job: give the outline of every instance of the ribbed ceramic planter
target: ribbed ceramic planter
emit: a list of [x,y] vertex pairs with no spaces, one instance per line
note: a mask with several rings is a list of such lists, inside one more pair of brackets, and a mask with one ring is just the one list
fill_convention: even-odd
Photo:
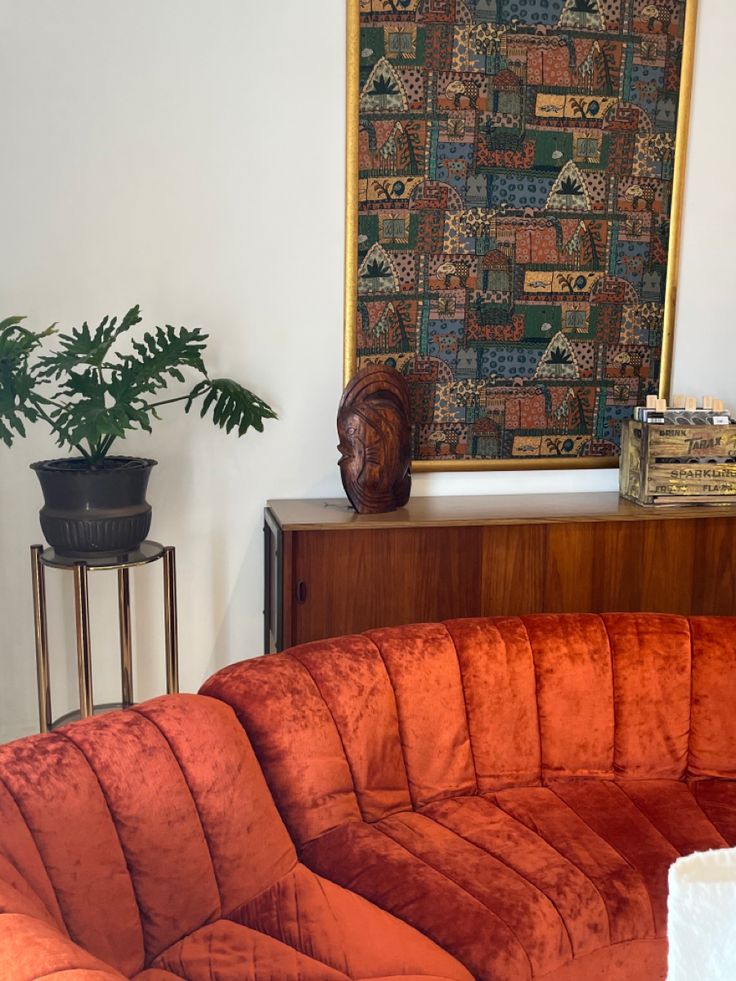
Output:
[[150,529],[152,509],[145,498],[150,473],[157,460],[123,457],[108,457],[92,469],[83,458],[41,461],[31,465],[40,481],[45,503],[40,512],[41,528],[48,543],[60,554],[84,558],[103,555],[116,555],[135,550],[145,539]]

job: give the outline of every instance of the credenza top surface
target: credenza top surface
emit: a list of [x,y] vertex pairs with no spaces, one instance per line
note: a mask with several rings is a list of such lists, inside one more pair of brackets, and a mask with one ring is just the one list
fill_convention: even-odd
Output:
[[736,517],[736,505],[666,505],[646,508],[624,500],[615,492],[590,492],[553,494],[464,496],[414,496],[406,507],[389,513],[374,515],[358,515],[344,499],[270,500],[267,506],[283,531],[395,529],[399,528],[569,523],[574,522],[617,522]]

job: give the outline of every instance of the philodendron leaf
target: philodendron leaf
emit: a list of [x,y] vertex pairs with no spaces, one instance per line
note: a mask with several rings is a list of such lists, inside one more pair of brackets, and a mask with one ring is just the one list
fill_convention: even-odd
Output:
[[[277,417],[271,408],[251,392],[230,379],[209,379],[203,359],[207,336],[202,330],[167,325],[156,327],[130,339],[126,354],[113,350],[116,340],[141,321],[140,310],[136,304],[121,318],[105,316],[93,330],[87,323],[58,334],[58,344],[45,354],[37,351],[45,337],[57,331],[55,325],[40,333],[25,328],[21,315],[0,319],[0,441],[10,446],[17,436],[25,436],[25,425],[41,418],[48,424],[59,444],[74,448],[94,462],[103,459],[114,442],[134,430],[151,431],[152,421],[160,418],[156,407],[185,400],[187,413],[195,400],[202,398],[201,416],[212,410],[213,423],[229,432],[236,430],[240,436],[252,427],[262,431],[264,419]],[[161,399],[155,397],[174,382],[184,386],[191,371],[204,379],[188,393]]]
[[97,328],[92,332],[87,323],[66,333],[59,334],[59,349],[54,352],[39,359],[41,377],[58,379],[72,371],[90,366],[100,369],[106,365],[106,359],[111,347],[120,335],[141,321],[139,306],[136,305],[129,310],[118,324],[117,317],[110,318],[106,315]]
[[262,433],[264,420],[278,418],[269,405],[238,383],[230,379],[212,379],[208,378],[196,385],[189,394],[185,409],[189,412],[195,400],[204,396],[204,400],[200,410],[200,416],[205,417],[213,405],[212,419],[215,424],[229,433],[236,429],[239,437],[244,435],[251,427]]
[[135,354],[119,355],[120,363],[116,368],[114,397],[120,399],[137,397],[145,393],[151,394],[166,387],[170,377],[180,382],[185,380],[180,368],[191,368],[205,375],[202,353],[206,346],[207,335],[198,329],[176,328],[168,325],[164,328],[156,328],[155,333],[146,332],[143,342],[134,341],[132,345]]
[[12,327],[18,326],[27,317],[19,315],[15,315],[6,318],[0,322],[0,332]]
[[32,423],[38,418],[38,410],[46,400],[35,391],[36,379],[30,360],[31,356],[39,346],[43,338],[54,332],[52,327],[38,334],[22,326],[23,317],[17,315],[2,319],[0,323],[0,439],[10,447],[16,435],[25,437],[26,431],[22,420]]

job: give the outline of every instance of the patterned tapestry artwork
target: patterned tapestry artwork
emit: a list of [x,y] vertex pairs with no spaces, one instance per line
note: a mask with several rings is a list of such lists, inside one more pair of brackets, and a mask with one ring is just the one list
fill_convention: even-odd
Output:
[[355,366],[386,362],[404,373],[412,396],[414,460],[425,461],[558,461],[562,465],[618,456],[621,424],[660,384],[668,252],[685,15],[683,0],[357,0],[360,12],[357,316],[354,333]]

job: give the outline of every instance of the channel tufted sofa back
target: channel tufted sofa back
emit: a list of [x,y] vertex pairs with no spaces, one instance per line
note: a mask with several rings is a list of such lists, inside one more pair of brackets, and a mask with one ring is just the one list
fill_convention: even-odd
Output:
[[659,981],[665,977],[667,870],[679,854],[736,844],[736,619],[623,614],[603,617],[569,615],[459,621],[391,628],[314,644],[225,668],[203,686],[204,695],[169,696],[0,747],[0,981],[372,981],[537,981]]
[[361,819],[370,822],[445,798],[539,784],[552,779],[585,777],[639,779],[736,776],[736,618],[693,618],[648,614],[543,615],[520,618],[469,619],[375,630],[356,636],[303,645],[288,652],[231,666],[215,674],[201,690],[231,703],[249,735],[291,834],[301,844],[347,821]]
[[[0,747],[0,845],[1,889],[8,893],[12,883],[24,899],[16,912],[25,911],[63,932],[89,953],[126,976],[135,975],[181,937],[241,906],[297,864],[287,831],[273,813],[271,797],[240,725],[225,704],[195,696],[156,700],[131,711],[67,727],[63,732],[26,739]],[[0,929],[13,926],[0,918]]]
[[361,979],[472,981],[463,966],[399,920],[301,866],[244,732],[230,708],[218,700],[194,695],[172,695],[0,747],[0,981],[243,981],[357,981]]
[[683,853],[736,844],[736,620],[648,614],[560,615],[466,620],[373,630],[361,635],[313,643],[225,668],[205,683],[202,692],[230,703],[247,733],[302,860],[316,872],[350,888],[419,929],[452,954],[480,981],[656,981],[665,977],[668,867]]

